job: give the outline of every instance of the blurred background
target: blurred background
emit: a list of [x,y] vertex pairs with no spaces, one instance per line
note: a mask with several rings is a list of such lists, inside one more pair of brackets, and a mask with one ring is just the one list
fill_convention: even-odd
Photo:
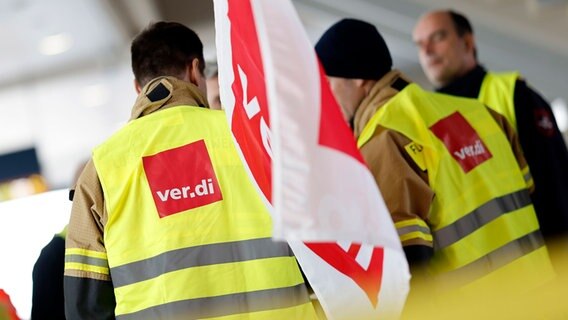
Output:
[[[101,142],[125,122],[135,97],[129,59],[129,45],[132,38],[151,21],[164,19],[182,22],[197,31],[204,43],[206,60],[216,60],[212,0],[54,0],[0,0],[0,129],[0,156],[27,150],[37,156],[38,166],[49,189],[67,187],[78,164],[90,155],[91,148]],[[430,88],[419,66],[416,49],[410,35],[416,19],[424,12],[433,8],[456,8],[471,18],[476,33],[481,61],[488,69],[499,70],[518,69],[555,107],[557,120],[565,132],[567,126],[568,74],[568,0],[368,0],[293,0],[311,39],[315,41],[328,26],[342,17],[354,17],[373,22],[384,35],[393,52],[395,66],[401,69],[417,82]],[[0,181],[5,181],[8,175],[0,170]]]
[[[0,0],[0,201],[35,193],[70,187],[76,169],[90,156],[91,149],[109,136],[128,119],[135,95],[130,66],[129,47],[132,38],[151,21],[166,20],[182,22],[196,31],[204,42],[206,61],[216,61],[212,0]],[[438,8],[452,8],[467,14],[474,26],[480,60],[484,66],[494,71],[518,70],[553,106],[558,123],[566,138],[568,126],[568,0],[292,0],[313,43],[326,28],[342,17],[359,18],[374,23],[384,36],[392,51],[395,66],[426,88],[431,88],[420,68],[416,48],[412,41],[411,33],[417,18],[426,11]],[[37,229],[38,239],[30,239],[31,247],[25,250],[33,262],[41,249],[61,226],[48,216],[36,212],[18,217],[39,225],[49,220],[54,227]],[[21,291],[12,293],[21,317],[28,318],[30,303],[25,300],[31,289],[31,266],[26,265],[22,272],[29,272],[29,279],[20,286]],[[0,237],[3,247],[17,234],[28,236],[29,230],[17,230],[0,207],[0,226],[13,231]],[[64,209],[57,221],[66,221],[69,213]]]

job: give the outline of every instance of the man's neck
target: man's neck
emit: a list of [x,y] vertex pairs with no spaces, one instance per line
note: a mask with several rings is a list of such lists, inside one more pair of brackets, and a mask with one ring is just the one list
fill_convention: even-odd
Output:
[[484,78],[487,72],[483,67],[478,64],[473,68],[467,72],[450,83],[435,90],[439,92],[459,96],[473,98],[477,98]]

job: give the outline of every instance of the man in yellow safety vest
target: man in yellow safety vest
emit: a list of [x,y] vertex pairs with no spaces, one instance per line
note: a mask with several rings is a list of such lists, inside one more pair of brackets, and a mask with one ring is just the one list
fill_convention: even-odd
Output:
[[394,221],[414,276],[419,276],[417,266],[423,266],[430,278],[440,279],[436,283],[455,288],[476,286],[512,275],[523,282],[525,288],[533,288],[551,279],[554,275],[529,195],[531,184],[530,176],[514,131],[503,117],[474,100],[427,92],[405,78],[400,71],[392,69],[392,59],[386,43],[373,25],[363,21],[352,19],[343,19],[329,28],[316,43],[316,51],[324,68],[333,92],[354,132],[361,152],[375,178]]
[[208,109],[205,88],[203,46],[196,33],[179,23],[159,22],[151,25],[134,39],[131,48],[135,85],[139,95],[134,105],[129,123],[94,150],[92,159],[87,165],[77,183],[67,237],[65,260],[65,278],[66,314],[69,319],[182,319],[224,317],[254,319],[309,319],[315,317],[299,267],[287,244],[272,242],[272,220],[252,184],[238,155],[223,111]]
[[535,183],[535,189],[531,196],[543,235],[548,243],[559,238],[568,236],[568,191],[568,150],[556,123],[551,107],[517,72],[507,72],[499,73],[488,71],[478,63],[477,50],[473,27],[465,16],[452,10],[438,10],[424,14],[417,23],[413,32],[413,39],[417,46],[421,65],[425,73],[438,92],[459,96],[477,99],[504,116],[518,133],[519,140]]

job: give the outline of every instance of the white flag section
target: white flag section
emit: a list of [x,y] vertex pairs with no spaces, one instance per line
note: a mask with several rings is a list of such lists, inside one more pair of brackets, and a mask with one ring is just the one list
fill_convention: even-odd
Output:
[[29,319],[31,311],[32,297],[32,273],[34,265],[41,252],[42,248],[48,244],[52,238],[66,226],[69,220],[72,202],[68,200],[69,189],[61,189],[7,201],[0,203],[0,249],[2,264],[0,271],[0,288],[4,289],[10,296],[19,316],[25,319]]
[[332,95],[313,48],[290,0],[214,0],[221,101],[227,113],[228,120],[240,153],[273,218],[275,238],[287,239],[329,319],[359,319],[396,318],[400,313],[407,294],[409,277],[408,266],[392,221],[373,178],[356,147],[352,132],[348,128]]

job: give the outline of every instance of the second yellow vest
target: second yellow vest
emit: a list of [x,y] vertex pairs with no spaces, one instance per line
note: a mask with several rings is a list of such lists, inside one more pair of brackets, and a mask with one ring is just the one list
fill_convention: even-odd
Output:
[[484,78],[479,93],[478,100],[482,102],[486,105],[504,116],[515,130],[517,130],[517,125],[514,102],[514,91],[516,82],[519,76],[519,72],[501,73],[494,73],[488,72]]
[[435,252],[429,268],[436,274],[465,275],[460,280],[468,278],[467,282],[501,277],[514,270],[521,272],[538,274],[537,282],[549,280],[553,275],[547,251],[540,235],[539,227],[523,176],[504,132],[483,105],[475,100],[425,92],[415,84],[410,84],[379,109],[363,130],[357,143],[360,147],[375,135],[378,126],[401,133],[420,146],[420,167],[427,171],[430,186],[435,194],[426,223],[432,234]]

